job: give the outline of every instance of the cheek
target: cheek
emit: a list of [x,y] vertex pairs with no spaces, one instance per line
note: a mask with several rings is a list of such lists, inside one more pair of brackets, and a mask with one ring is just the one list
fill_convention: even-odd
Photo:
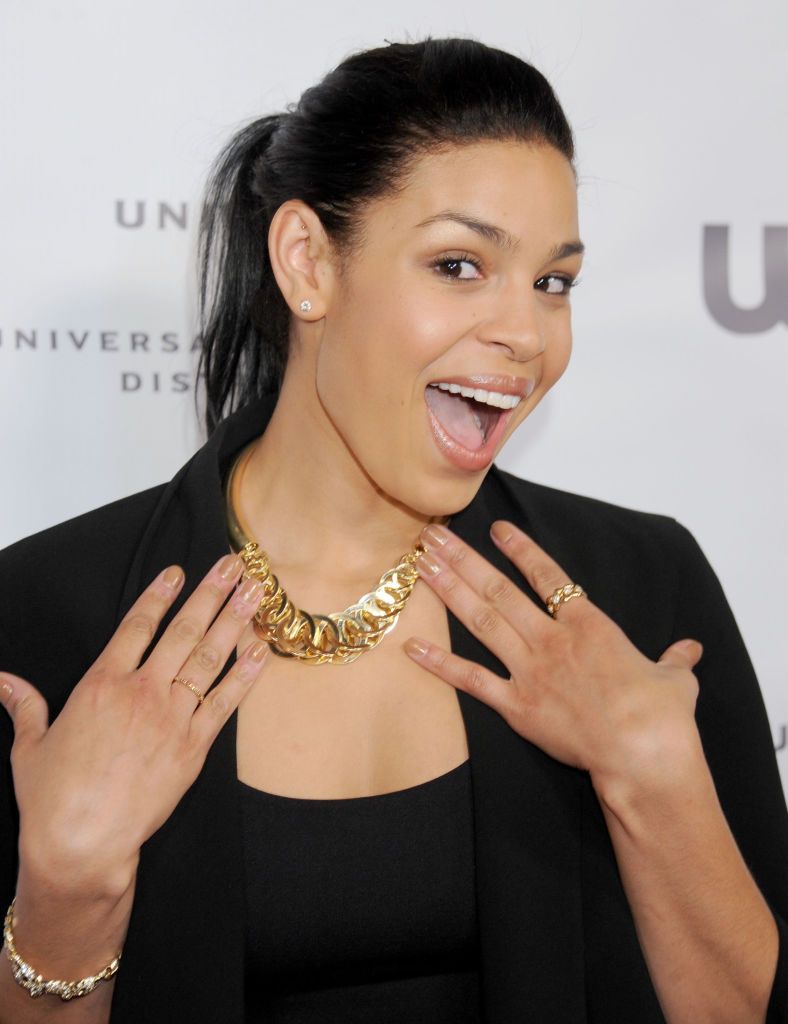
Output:
[[331,338],[323,338],[316,366],[316,387],[318,396],[334,427],[368,473],[377,479],[380,471],[379,464],[391,461],[391,452],[403,444],[414,383],[424,368],[416,363],[420,354],[401,321],[395,322],[387,309],[379,307],[380,317],[354,316],[352,323],[334,324]]
[[566,370],[570,359],[572,348],[572,338],[571,323],[568,317],[561,323],[553,333],[545,349],[542,379],[540,389],[542,394],[546,393],[560,378]]
[[365,284],[358,290],[366,296],[363,304],[353,297],[342,305],[351,315],[334,320],[330,335],[322,340],[316,368],[318,393],[325,407],[337,415],[335,421],[352,422],[363,415],[366,422],[385,425],[391,439],[395,440],[397,425],[412,403],[417,382],[422,381],[427,367],[441,355],[446,347],[446,322],[417,291],[393,281],[382,293]]

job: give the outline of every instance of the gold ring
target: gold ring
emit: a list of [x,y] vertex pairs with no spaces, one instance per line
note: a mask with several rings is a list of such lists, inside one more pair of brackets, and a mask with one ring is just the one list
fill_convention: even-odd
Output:
[[176,676],[170,683],[180,683],[190,689],[197,699],[199,704],[204,703],[204,696],[198,688],[188,679],[184,677]]
[[556,618],[557,612],[559,605],[577,597],[587,596],[581,587],[578,584],[568,583],[557,588],[551,595],[546,602],[546,606],[548,611],[553,618]]

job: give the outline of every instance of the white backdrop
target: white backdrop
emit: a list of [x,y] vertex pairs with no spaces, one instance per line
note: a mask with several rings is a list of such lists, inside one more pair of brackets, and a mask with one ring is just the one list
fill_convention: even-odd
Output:
[[498,463],[525,477],[632,507],[674,515],[694,532],[724,584],[761,680],[784,778],[788,784],[786,646],[781,582],[788,574],[784,390],[788,365],[788,134],[788,7],[780,0],[637,3],[630,0],[564,1],[560,4],[410,0],[378,7],[339,0],[276,5],[248,0],[135,0],[131,2],[3,0],[0,10],[0,204],[3,243],[0,255],[0,546],[80,512],[169,478],[201,442],[191,388],[194,324],[193,234],[200,191],[209,163],[229,135],[248,118],[281,109],[351,51],[395,39],[464,34],[517,53],[541,68],[555,88],[577,135],[582,235],[588,249],[581,285],[573,292],[575,351],[566,376],[521,428]]

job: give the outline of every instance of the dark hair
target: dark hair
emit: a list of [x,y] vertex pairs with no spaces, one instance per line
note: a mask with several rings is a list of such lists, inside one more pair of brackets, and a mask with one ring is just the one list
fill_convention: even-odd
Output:
[[202,346],[197,377],[205,379],[205,419],[209,434],[225,414],[263,392],[279,389],[287,360],[290,312],[271,270],[266,236],[274,213],[287,199],[299,198],[317,213],[340,262],[361,243],[360,216],[365,203],[392,193],[406,181],[409,170],[420,156],[448,145],[502,139],[551,144],[574,165],[573,134],[550,84],[537,69],[516,56],[469,38],[427,39],[418,42],[394,43],[350,55],[284,112],[260,118],[239,132],[221,153],[210,176],[200,226],[200,297]]

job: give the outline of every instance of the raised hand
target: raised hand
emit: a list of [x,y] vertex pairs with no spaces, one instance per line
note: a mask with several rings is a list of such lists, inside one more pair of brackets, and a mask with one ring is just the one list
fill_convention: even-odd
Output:
[[[416,561],[420,574],[446,605],[510,672],[509,680],[414,636],[404,644],[409,655],[439,677],[493,707],[516,732],[562,762],[591,772],[593,780],[619,778],[623,770],[653,770],[659,751],[677,742],[698,743],[693,715],[699,686],[692,670],[703,652],[697,640],[676,641],[654,662],[639,652],[619,627],[585,595],[560,604],[554,618],[448,528],[432,524],[424,529],[421,539],[428,551]],[[535,542],[511,523],[498,521],[490,531],[495,542],[545,602],[556,589],[570,582],[567,573]]]
[[[269,645],[254,641],[219,684],[211,688],[257,608],[261,585],[245,580],[227,602],[244,566],[239,558],[228,554],[212,568],[170,623],[146,660],[139,664],[161,622],[182,587],[185,575],[177,565],[164,570],[144,591],[125,616],[100,656],[74,688],[56,720],[49,726],[46,700],[30,682],[3,672],[0,676],[3,703],[13,720],[15,735],[11,756],[16,798],[20,813],[20,859],[29,875],[46,880],[58,879],[58,886],[78,896],[120,896],[134,883],[141,845],[165,822],[201,770],[212,742],[259,674]],[[176,676],[186,680],[204,696],[202,704],[191,688],[173,681]]]

